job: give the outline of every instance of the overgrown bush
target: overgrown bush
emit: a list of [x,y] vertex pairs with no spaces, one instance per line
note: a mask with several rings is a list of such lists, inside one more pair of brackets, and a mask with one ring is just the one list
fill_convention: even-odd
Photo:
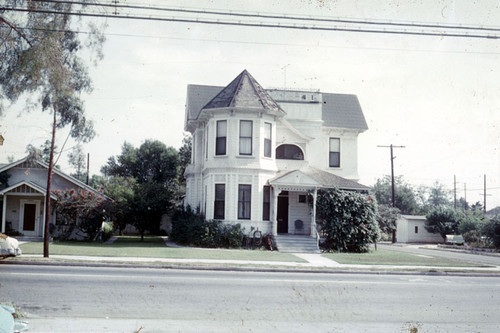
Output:
[[493,243],[493,245],[496,249],[500,249],[500,221],[495,219],[493,219],[488,221],[484,224],[482,228],[482,232],[487,238],[489,240]]
[[439,233],[444,240],[446,239],[446,235],[452,234],[458,234],[458,228],[459,222],[457,213],[452,208],[441,206],[439,206],[430,211],[426,216],[426,223],[425,228],[428,232],[433,233]]
[[459,212],[461,213],[457,213],[458,227],[458,232],[463,235],[472,231],[476,231],[480,232],[481,229],[483,224],[484,224],[480,217],[470,212]]
[[206,221],[199,211],[194,211],[189,207],[177,210],[172,218],[172,229],[170,239],[180,244],[190,245],[213,248],[217,247],[232,248],[236,248],[241,247],[244,234],[240,224],[231,225],[215,220]]
[[57,215],[58,240],[66,240],[71,236],[75,228],[81,231],[86,240],[94,240],[98,234],[102,225],[103,221],[108,220],[114,212],[114,203],[106,200],[101,196],[89,191],[83,190],[76,191],[72,189],[67,191],[56,190],[52,192],[57,198],[53,208]]
[[318,195],[316,206],[318,221],[317,221],[326,237],[325,241],[321,244],[322,248],[328,251],[351,252],[368,252],[370,243],[378,241],[380,237],[380,230],[376,218],[376,207],[375,203],[371,197],[354,192],[335,189],[328,191],[321,191]]

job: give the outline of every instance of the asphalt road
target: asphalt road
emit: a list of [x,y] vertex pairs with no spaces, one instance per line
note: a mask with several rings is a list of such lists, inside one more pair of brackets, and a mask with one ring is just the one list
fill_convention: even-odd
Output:
[[315,273],[269,273],[156,269],[133,269],[0,265],[0,300],[13,302],[26,313],[31,324],[30,332],[137,332],[222,332],[482,332],[500,332],[500,277],[469,277],[438,275],[319,274]]

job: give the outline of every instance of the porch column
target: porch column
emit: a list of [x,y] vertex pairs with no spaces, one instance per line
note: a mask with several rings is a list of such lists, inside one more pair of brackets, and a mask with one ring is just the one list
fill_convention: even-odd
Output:
[[7,201],[7,196],[5,193],[3,196],[3,204],[2,215],[1,228],[1,232],[4,233],[5,233],[6,225],[6,219]]
[[273,190],[273,203],[272,222],[272,232],[273,236],[277,236],[278,233],[277,232],[278,227],[277,224],[277,216],[278,200],[278,196],[280,192],[281,191],[277,189],[279,188],[273,186],[272,188]]
[[313,194],[313,201],[312,216],[311,227],[311,231],[310,233],[312,237],[316,237],[316,229],[317,231],[316,224],[316,206],[317,192],[317,188],[315,188]]

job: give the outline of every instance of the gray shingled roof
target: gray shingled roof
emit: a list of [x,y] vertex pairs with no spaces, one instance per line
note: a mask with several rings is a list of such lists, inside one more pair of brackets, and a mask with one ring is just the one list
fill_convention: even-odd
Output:
[[208,103],[202,109],[206,109],[232,107],[255,108],[284,113],[282,109],[260,85],[247,70],[245,70],[227,86],[221,91]]
[[[310,166],[299,170],[302,173],[316,181],[317,183],[321,184],[322,188],[337,188],[347,190],[367,191],[371,189],[370,188],[355,181],[344,178],[333,174],[329,172],[325,171]],[[283,170],[278,172],[276,176],[270,180],[270,183],[287,175],[297,170]]]
[[[245,97],[245,103],[249,103],[247,94],[240,94],[237,89],[245,84],[245,90],[248,94],[248,88],[253,85],[255,88],[254,102],[259,103],[267,109],[274,110],[277,104],[269,95],[253,78],[249,73],[245,70],[226,87],[201,85],[188,85],[187,98],[186,106],[187,110],[186,118],[187,122],[197,119],[202,109],[207,108],[234,106],[239,103],[243,103],[243,99],[238,100],[238,96]],[[322,93],[322,109],[323,107],[322,118],[325,126],[366,130],[368,127],[358,100],[356,95],[327,93]],[[246,73],[249,80],[244,82],[243,79]]]
[[328,126],[344,128],[348,128],[366,130],[368,127],[358,100],[357,95],[326,93],[322,93],[323,103],[323,108],[322,117],[324,122],[324,126]]
[[187,101],[186,105],[187,109],[187,120],[193,120],[197,119],[200,112],[202,108],[220,92],[224,87],[217,86],[197,85],[188,85],[187,94]]

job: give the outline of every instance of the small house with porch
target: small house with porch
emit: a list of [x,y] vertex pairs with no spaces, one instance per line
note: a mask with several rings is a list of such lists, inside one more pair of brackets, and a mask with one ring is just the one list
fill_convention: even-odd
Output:
[[[4,165],[0,165],[0,174],[8,174],[7,181],[0,185],[0,203],[1,231],[3,233],[21,235],[32,238],[43,238],[46,212],[45,207],[48,170],[48,164],[40,160],[26,157],[18,161]],[[51,185],[52,192],[58,190],[63,191],[72,189],[77,191],[82,190],[88,191],[100,196],[105,196],[79,180],[64,173],[54,167]],[[57,219],[55,212],[52,212],[50,221],[56,225]],[[57,196],[52,193],[50,200],[56,200]]]
[[[367,192],[369,188],[358,183],[358,135],[367,130],[367,125],[356,95],[327,93],[315,90],[265,89],[245,70],[226,86],[188,85],[186,107],[185,130],[192,134],[192,151],[191,162],[184,173],[187,181],[185,204],[198,209],[209,219],[221,220],[227,223],[240,223],[248,232],[252,228],[274,235],[280,250],[285,249],[285,236],[296,235],[302,240],[310,240],[317,250],[316,210],[315,205],[318,190],[336,187],[340,189]],[[291,243],[297,243],[297,238]]]

